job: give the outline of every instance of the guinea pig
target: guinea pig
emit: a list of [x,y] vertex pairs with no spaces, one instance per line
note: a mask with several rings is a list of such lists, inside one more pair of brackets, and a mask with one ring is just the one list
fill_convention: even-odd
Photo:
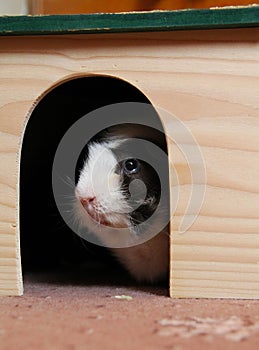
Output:
[[[148,160],[131,156],[130,147],[138,140],[144,140],[153,143],[166,154],[166,141],[163,133],[150,127],[131,125],[121,125],[106,130],[88,144],[83,163],[79,172],[78,179],[75,189],[75,214],[81,227],[94,234],[103,245],[107,246],[134,278],[141,282],[156,282],[164,280],[168,277],[169,265],[169,248],[168,217],[169,212],[168,197],[168,186],[163,201],[161,197],[161,185],[160,176]],[[153,214],[158,211],[155,222],[148,223]],[[164,168],[166,183],[168,179],[168,167],[167,164]],[[135,184],[135,193],[132,194],[131,184]],[[140,239],[147,234],[149,234],[143,243]],[[137,243],[133,244],[135,237]],[[159,233],[155,231],[159,228]]]

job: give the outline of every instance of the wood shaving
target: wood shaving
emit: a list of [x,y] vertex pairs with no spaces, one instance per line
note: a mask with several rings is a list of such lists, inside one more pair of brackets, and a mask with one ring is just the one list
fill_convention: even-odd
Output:
[[128,301],[133,300],[133,297],[126,295],[117,295],[113,297],[116,299],[123,300],[127,300]]
[[205,336],[221,336],[230,341],[239,342],[249,337],[259,331],[259,322],[254,324],[252,323],[247,323],[239,317],[233,316],[227,319],[222,319],[204,318],[194,317],[186,320],[172,319],[163,319],[158,322],[162,328],[157,332],[161,336],[178,336],[182,338],[189,338],[200,335]]

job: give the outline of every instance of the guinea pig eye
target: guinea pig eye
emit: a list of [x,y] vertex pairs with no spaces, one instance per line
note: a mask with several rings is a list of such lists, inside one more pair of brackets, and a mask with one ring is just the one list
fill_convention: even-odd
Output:
[[138,172],[140,165],[138,160],[134,159],[128,159],[124,161],[123,165],[123,169],[126,174],[134,174]]

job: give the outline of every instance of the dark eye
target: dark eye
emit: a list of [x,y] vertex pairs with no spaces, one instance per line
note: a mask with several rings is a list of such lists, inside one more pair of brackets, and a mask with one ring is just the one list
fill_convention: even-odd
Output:
[[123,165],[123,169],[126,174],[134,174],[138,172],[140,165],[138,160],[134,159],[128,159],[124,161]]

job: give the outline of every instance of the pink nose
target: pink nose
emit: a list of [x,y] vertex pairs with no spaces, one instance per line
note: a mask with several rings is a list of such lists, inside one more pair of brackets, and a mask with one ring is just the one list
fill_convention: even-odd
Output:
[[95,200],[96,197],[91,197],[83,198],[85,197],[80,197],[80,201],[84,208],[87,208],[89,204],[93,204]]

